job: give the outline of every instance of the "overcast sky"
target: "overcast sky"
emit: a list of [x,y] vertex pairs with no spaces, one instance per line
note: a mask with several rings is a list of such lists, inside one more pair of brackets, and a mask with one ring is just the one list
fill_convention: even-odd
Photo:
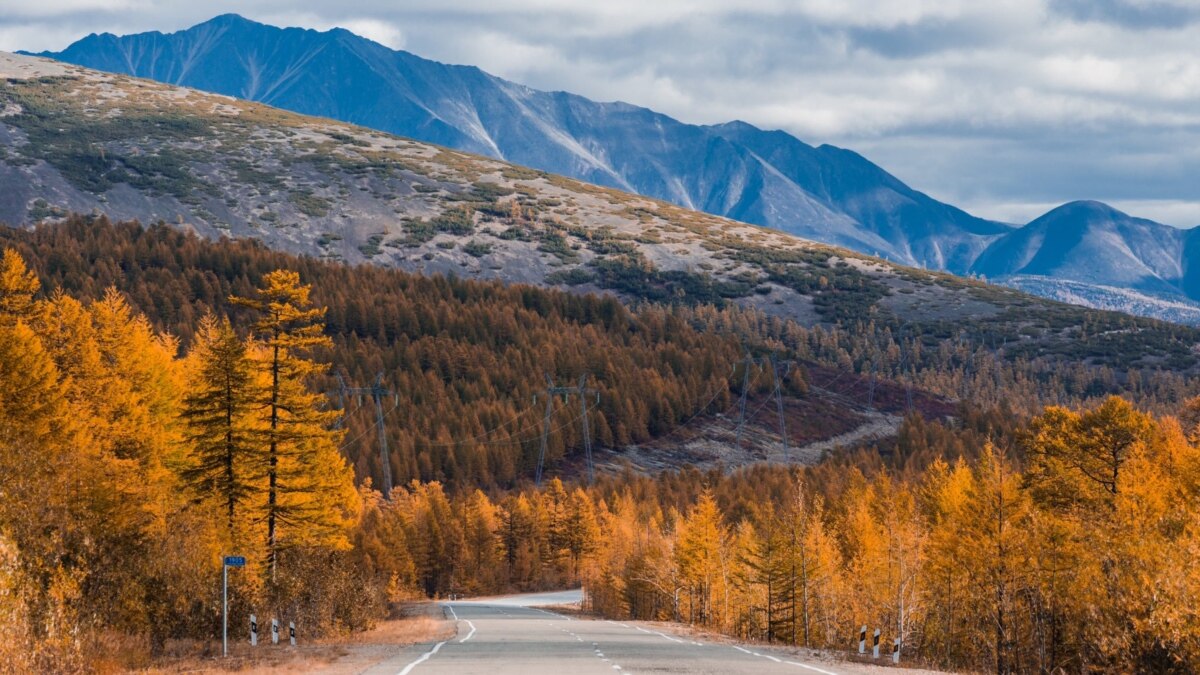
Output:
[[915,187],[984,217],[1023,222],[1066,200],[1102,199],[1132,213],[1178,226],[1200,225],[1200,0],[590,0],[579,2],[544,0],[206,0],[199,2],[136,0],[0,0],[0,50],[57,50],[91,32],[175,31],[228,11],[276,25],[328,28],[339,25],[388,45],[440,61],[467,64],[537,88],[566,90],[601,100],[622,100],[659,110],[687,122],[710,123],[741,119],[762,127],[784,129],[813,144],[830,143],[857,150]]

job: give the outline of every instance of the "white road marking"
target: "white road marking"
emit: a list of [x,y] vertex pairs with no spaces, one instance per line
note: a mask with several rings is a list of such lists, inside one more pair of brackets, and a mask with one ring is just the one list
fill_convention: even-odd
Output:
[[446,608],[449,609],[453,619],[457,622],[458,618],[454,610],[453,606],[449,605],[445,605]]
[[552,612],[538,608],[534,607],[529,607],[529,609],[547,614],[563,620],[569,621],[573,620],[570,617]]
[[440,648],[447,642],[443,641],[438,643],[428,652],[424,654],[416,660],[405,667],[398,675],[408,675],[412,670],[438,652]]
[[660,632],[648,630],[641,627],[634,627],[640,631],[649,634],[657,635],[673,642],[680,643],[684,642],[683,640],[677,639]]
[[824,675],[837,675],[836,673],[809,665],[797,662],[785,661],[787,664],[800,667],[820,673]]
[[459,643],[464,643],[470,639],[474,635],[476,631],[476,627],[470,620],[466,620],[466,623],[470,626],[470,630],[466,637],[460,640]]

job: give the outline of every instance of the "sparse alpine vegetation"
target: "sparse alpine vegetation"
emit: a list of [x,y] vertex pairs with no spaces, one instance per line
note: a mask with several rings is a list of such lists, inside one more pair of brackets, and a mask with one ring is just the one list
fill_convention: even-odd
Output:
[[0,56],[0,72],[8,77],[0,91],[0,168],[11,198],[0,202],[0,220],[18,226],[81,211],[181,226],[209,237],[250,237],[276,249],[350,263],[368,262],[404,270],[612,292],[626,299],[693,305],[735,303],[808,326],[870,322],[942,339],[953,335],[1032,356],[1059,353],[1088,358],[1094,354],[1072,337],[1085,323],[1124,340],[1117,352],[1095,351],[1098,364],[1116,360],[1148,366],[1191,367],[1194,338],[1187,330],[1071,307],[954,276],[897,266],[847,251],[629,194],[340,123],[300,116],[252,103],[26,57]]

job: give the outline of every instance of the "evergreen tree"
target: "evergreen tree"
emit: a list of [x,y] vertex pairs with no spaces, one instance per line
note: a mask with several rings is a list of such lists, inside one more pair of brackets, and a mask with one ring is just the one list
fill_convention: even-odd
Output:
[[198,495],[217,502],[225,512],[228,544],[236,544],[237,510],[246,504],[256,490],[261,475],[261,457],[251,422],[254,404],[261,396],[257,389],[252,365],[245,345],[235,332],[227,319],[218,320],[210,315],[202,320],[191,356],[197,360],[194,386],[185,400],[182,414],[187,424],[187,438],[192,445],[192,462],[182,472],[183,478]]

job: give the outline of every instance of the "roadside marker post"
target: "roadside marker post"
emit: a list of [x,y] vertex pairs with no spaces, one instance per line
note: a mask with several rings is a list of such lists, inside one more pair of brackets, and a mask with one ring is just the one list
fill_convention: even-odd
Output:
[[228,657],[228,571],[230,567],[240,568],[245,566],[245,558],[240,556],[224,556],[222,567],[223,586],[222,590],[223,604],[222,640],[224,657]]
[[291,647],[296,647],[296,635],[295,626],[294,622],[289,622],[289,637]]
[[277,645],[279,641],[279,624],[277,619],[272,618],[271,623],[271,634],[272,644]]
[[867,632],[867,626],[863,625],[860,630],[859,636],[858,653],[861,655],[865,655],[865,651]]
[[894,639],[894,643],[892,657],[893,664],[899,664],[900,658],[900,638],[898,637]]
[[876,628],[874,632],[873,641],[873,659],[878,659],[880,654],[880,649],[879,645],[880,641],[880,629]]
[[256,617],[253,613],[250,616],[250,643],[252,647],[257,646],[258,640],[258,627]]

